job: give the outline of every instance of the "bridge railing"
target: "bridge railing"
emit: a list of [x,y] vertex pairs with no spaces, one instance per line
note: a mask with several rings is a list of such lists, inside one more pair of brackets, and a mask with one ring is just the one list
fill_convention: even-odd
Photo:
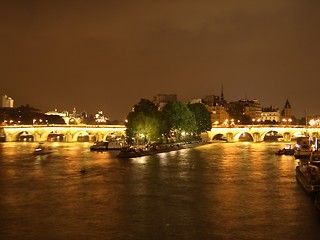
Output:
[[14,128],[37,128],[52,127],[71,128],[125,128],[125,125],[85,125],[83,124],[79,125],[75,125],[57,124],[34,124],[32,125],[8,125],[0,126],[2,128],[9,128],[7,129]]
[[[306,128],[306,127],[305,125],[292,125],[276,124],[272,125],[256,124],[241,125],[235,124],[237,125],[227,126],[220,125],[216,126],[213,126],[213,130],[215,128]],[[308,128],[312,129],[312,128],[316,129],[320,128],[320,127],[315,127],[307,126],[307,127]]]

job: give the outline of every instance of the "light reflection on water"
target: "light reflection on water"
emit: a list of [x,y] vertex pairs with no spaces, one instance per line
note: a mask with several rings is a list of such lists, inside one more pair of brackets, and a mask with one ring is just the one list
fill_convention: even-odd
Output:
[[90,143],[52,143],[53,154],[35,157],[31,153],[36,143],[0,143],[0,185],[1,189],[0,208],[0,233],[1,239],[302,239],[317,239],[320,233],[319,216],[312,203],[312,198],[305,193],[295,180],[295,172],[296,160],[291,156],[275,156],[275,152],[282,147],[281,143],[216,143],[195,148],[132,159],[116,159],[117,151],[102,152],[89,152]]

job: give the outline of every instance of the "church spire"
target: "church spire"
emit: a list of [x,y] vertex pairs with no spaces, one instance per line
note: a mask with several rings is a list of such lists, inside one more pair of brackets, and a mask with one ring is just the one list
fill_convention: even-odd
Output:
[[224,96],[223,89],[223,85],[222,83],[221,90],[221,102],[224,102]]
[[287,98],[283,111],[283,116],[286,117],[291,117],[291,106]]
[[288,100],[287,98],[284,108],[291,108],[291,106]]

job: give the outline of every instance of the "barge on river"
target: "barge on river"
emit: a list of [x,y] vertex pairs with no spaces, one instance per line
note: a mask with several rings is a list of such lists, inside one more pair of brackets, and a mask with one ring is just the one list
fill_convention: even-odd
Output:
[[195,142],[189,142],[181,143],[169,144],[153,145],[149,145],[141,147],[132,147],[134,146],[126,147],[122,148],[117,157],[122,158],[132,158],[145,156],[152,155],[164,152],[167,152],[174,151],[182,149],[191,148],[202,145],[207,144],[207,142],[203,142],[197,141]]

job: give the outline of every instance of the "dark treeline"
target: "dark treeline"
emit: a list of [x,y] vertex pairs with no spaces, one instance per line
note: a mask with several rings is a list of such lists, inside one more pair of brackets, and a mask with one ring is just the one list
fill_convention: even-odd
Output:
[[0,122],[7,125],[22,124],[30,125],[33,124],[65,124],[65,121],[60,116],[56,115],[47,115],[43,113],[38,109],[30,106],[29,105],[23,106],[22,104],[22,106],[15,108],[0,108]]

